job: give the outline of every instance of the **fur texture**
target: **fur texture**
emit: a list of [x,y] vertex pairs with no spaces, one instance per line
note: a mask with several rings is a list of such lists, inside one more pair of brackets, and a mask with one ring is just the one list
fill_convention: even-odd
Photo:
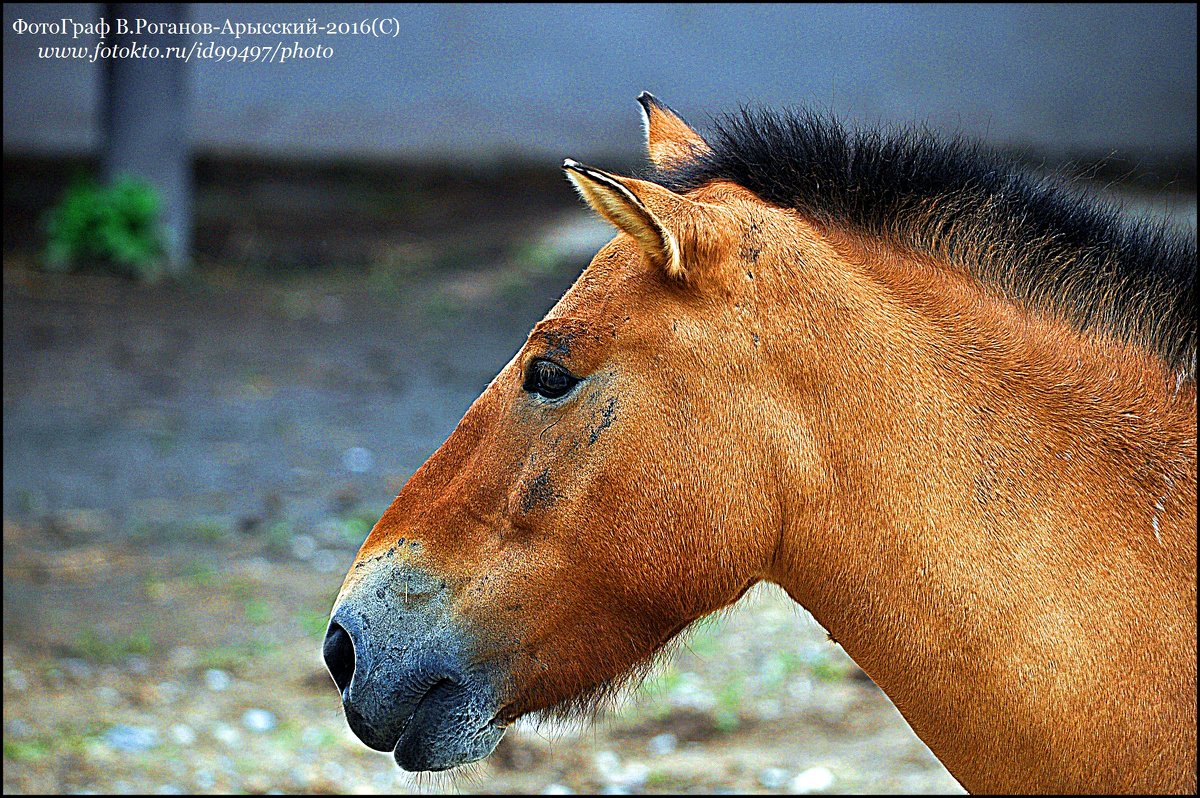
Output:
[[706,149],[687,160],[672,160],[650,178],[676,191],[687,191],[714,180],[727,180],[744,186],[768,202],[797,210],[822,226],[851,229],[938,257],[963,268],[1010,299],[1066,317],[1076,328],[1110,334],[1150,349],[1194,381],[1196,362],[1196,243],[1162,222],[1132,220],[1065,182],[1036,178],[1014,164],[961,139],[944,140],[926,130],[848,130],[835,120],[809,112],[783,113],[747,110],[719,119]]
[[[364,543],[357,562],[370,562],[406,538],[405,568],[419,568],[447,582],[446,609],[423,623],[461,627],[475,643],[470,656],[500,701],[499,722],[530,712],[584,710],[640,668],[694,620],[730,605],[757,581],[772,581],[809,609],[892,700],[924,741],[968,790],[991,792],[1185,792],[1196,789],[1196,384],[1178,370],[1194,359],[1194,243],[1122,221],[1084,200],[1047,191],[965,148],[916,137],[851,136],[812,117],[745,116],[723,124],[707,155],[694,132],[655,102],[648,112],[650,154],[663,185],[575,169],[584,198],[620,229],[469,410],[453,434],[410,479]],[[565,397],[539,397],[529,371],[549,360],[579,380]],[[353,568],[338,605],[369,605]],[[679,280],[656,229],[677,241]]]

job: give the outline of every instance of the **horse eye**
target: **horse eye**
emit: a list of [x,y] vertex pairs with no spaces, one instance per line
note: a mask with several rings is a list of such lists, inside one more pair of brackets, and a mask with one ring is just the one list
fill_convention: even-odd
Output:
[[536,393],[544,398],[551,399],[562,398],[580,381],[564,368],[551,361],[538,359],[531,362],[526,375],[524,390],[532,393]]

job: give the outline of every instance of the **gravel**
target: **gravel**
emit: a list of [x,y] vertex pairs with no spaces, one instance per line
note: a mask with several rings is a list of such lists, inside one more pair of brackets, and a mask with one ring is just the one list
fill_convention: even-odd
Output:
[[769,790],[776,790],[781,788],[787,783],[789,774],[786,770],[776,767],[768,767],[759,771],[758,778],[759,783],[765,788]]
[[[830,773],[784,783],[814,792],[837,774],[829,789],[845,792],[947,792],[958,788],[878,691],[836,673],[850,661],[780,590],[757,589],[665,659],[643,691],[593,723],[515,723],[496,753],[464,774],[418,778],[400,771],[389,756],[368,750],[350,734],[319,655],[324,623],[365,518],[394,497],[403,479],[444,439],[475,396],[529,331],[526,318],[511,341],[478,329],[480,314],[410,324],[392,302],[346,292],[345,328],[311,335],[310,325],[288,325],[269,312],[274,289],[216,288],[180,298],[165,316],[162,291],[81,276],[51,284],[35,274],[24,289],[6,272],[5,325],[47,325],[46,300],[62,306],[56,347],[14,378],[15,404],[5,407],[26,455],[10,490],[59,491],[75,506],[103,506],[114,526],[105,540],[47,545],[39,515],[5,521],[4,792],[29,794],[183,791],[582,793],[764,791],[758,775],[766,768],[824,766]],[[159,368],[140,359],[123,367],[109,352],[123,352],[131,324],[181,338],[164,356],[198,365],[181,378],[178,395],[147,404],[132,373]],[[403,359],[408,387],[397,393],[352,365],[368,361],[373,346]],[[49,452],[35,433],[45,424],[48,405],[72,422],[61,429],[96,431],[87,451],[79,452],[78,435],[62,434]],[[303,564],[266,546],[275,525],[288,534],[304,532],[315,542]],[[370,440],[374,465],[360,480],[339,469],[344,452]],[[227,517],[216,540],[198,539],[188,518]],[[341,510],[354,518],[330,519],[330,497],[348,489],[360,496]],[[520,306],[538,316],[558,294],[548,289]],[[147,459],[147,428],[172,450]],[[67,555],[88,567],[38,575]],[[107,648],[94,658],[77,644],[97,633]],[[222,467],[221,478],[193,480],[205,460]],[[258,532],[234,532],[242,515],[256,515]],[[229,437],[254,456],[231,462]],[[97,312],[96,296],[108,297],[121,314]],[[110,385],[123,386],[110,405],[95,406]],[[156,746],[133,755],[112,746],[124,744]],[[471,343],[446,356],[446,339]],[[124,533],[150,531],[148,543],[135,542]],[[195,488],[181,499],[171,479]],[[151,650],[122,651],[147,637]],[[151,733],[115,733],[121,725]]]
[[236,728],[229,724],[220,722],[213,725],[212,734],[215,739],[229,747],[237,746],[241,739],[241,734]]
[[834,775],[827,767],[817,766],[805,770],[797,774],[788,785],[790,792],[794,794],[806,794],[827,791],[833,786],[836,780]]
[[148,751],[156,747],[160,744],[158,732],[152,728],[135,726],[124,724],[117,724],[109,729],[103,736],[103,740],[108,746],[117,751],[133,753]]
[[271,711],[256,708],[247,710],[242,716],[242,723],[245,728],[254,733],[264,733],[269,732],[275,729],[277,725],[277,720],[275,715]]
[[232,681],[229,675],[224,671],[216,668],[206,670],[204,674],[204,681],[208,689],[217,692],[226,691],[230,686]]
[[177,744],[184,746],[189,746],[195,743],[197,739],[197,735],[194,729],[186,724],[178,723],[171,726],[168,732],[170,739]]
[[667,732],[662,734],[657,735],[651,739],[648,746],[651,752],[656,755],[661,756],[669,754],[675,751],[678,746],[678,739],[675,734]]

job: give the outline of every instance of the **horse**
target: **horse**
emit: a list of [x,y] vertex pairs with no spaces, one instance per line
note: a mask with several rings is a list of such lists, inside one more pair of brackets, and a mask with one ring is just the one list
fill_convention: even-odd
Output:
[[696,620],[730,605],[760,581],[775,583],[812,614],[893,702],[913,729],[967,790],[992,792],[1196,792],[1196,237],[1123,214],[1057,177],[1035,176],[976,145],[917,129],[851,129],[822,114],[747,109],[717,118],[706,138],[654,96],[641,94],[650,167],[639,177],[621,176],[568,159],[562,167],[582,199],[617,231],[473,404],[443,445],[414,473],[367,536],[337,595],[322,651],[353,732],[409,771],[439,771],[486,757],[515,719],[530,712],[574,714],[596,707]]

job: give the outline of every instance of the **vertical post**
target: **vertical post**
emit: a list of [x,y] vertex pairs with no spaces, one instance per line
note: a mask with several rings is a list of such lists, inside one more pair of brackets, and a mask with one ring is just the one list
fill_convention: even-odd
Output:
[[[190,147],[189,90],[186,63],[180,58],[113,58],[106,60],[104,71],[102,169],[106,182],[125,174],[147,180],[160,194],[168,273],[177,274],[188,268],[191,250],[192,206],[192,169]],[[115,34],[115,18],[140,19],[157,22],[185,22],[188,14],[184,3],[105,3],[105,17],[114,27],[111,43],[119,47],[152,45],[163,51],[169,46],[187,47],[188,36]]]

